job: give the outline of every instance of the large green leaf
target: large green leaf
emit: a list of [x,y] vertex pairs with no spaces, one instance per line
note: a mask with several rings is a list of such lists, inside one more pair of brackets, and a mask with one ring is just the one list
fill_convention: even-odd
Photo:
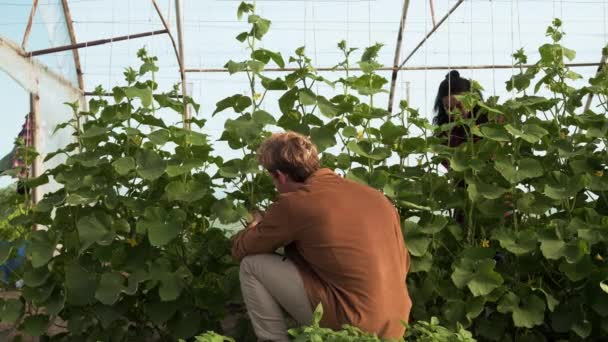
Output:
[[110,216],[102,212],[98,212],[91,215],[85,216],[78,220],[77,227],[81,244],[81,252],[95,243],[107,244],[113,238],[112,224],[112,220]]
[[513,161],[503,157],[496,160],[495,165],[495,169],[508,181],[512,184],[516,184],[527,179],[539,177],[543,175],[543,168],[541,164],[538,160],[530,158],[523,158],[513,164]]
[[586,278],[590,275],[593,270],[594,266],[589,255],[585,255],[582,259],[575,263],[571,263],[565,260],[561,262],[559,266],[559,270],[565,274],[572,282],[577,282],[582,280]]
[[504,295],[497,307],[498,311],[502,313],[512,313],[513,324],[517,327],[532,328],[535,326],[543,324],[544,320],[544,315],[546,306],[544,301],[536,295],[532,294],[522,299],[512,292],[509,292]]
[[505,125],[505,127],[508,132],[516,138],[520,138],[532,144],[536,143],[546,135],[550,132],[538,125],[534,124],[524,124],[520,129],[516,128],[509,124]]
[[212,205],[211,210],[214,214],[214,216],[218,218],[221,223],[226,224],[232,223],[236,222],[242,218],[245,218],[248,214],[246,209],[240,206],[235,206],[231,200],[225,198],[217,201]]
[[298,94],[300,103],[305,106],[309,106],[314,105],[317,103],[317,98],[316,94],[309,89],[303,88],[305,89],[300,89]]
[[317,96],[317,104],[320,111],[323,115],[329,118],[332,118],[339,114],[339,108],[324,97],[322,96]]
[[0,247],[0,264],[4,264],[9,257],[13,249],[13,245],[9,243],[7,244],[1,244]]
[[271,24],[271,21],[254,14],[253,14],[249,16],[248,21],[253,26],[252,31],[253,36],[260,41],[264,35],[268,32]]
[[555,171],[551,174],[552,178],[545,185],[543,193],[548,197],[555,200],[564,200],[574,196],[581,190],[585,187],[585,178],[581,175],[577,175],[570,177],[563,173]]
[[459,288],[467,286],[474,296],[485,296],[503,284],[503,279],[501,275],[494,270],[496,263],[493,259],[477,259],[461,258],[455,265],[451,278],[454,284]]
[[27,316],[24,320],[20,328],[29,335],[32,336],[38,336],[43,335],[46,331],[49,324],[49,316],[41,314],[36,314],[38,315]]
[[321,152],[332,146],[336,145],[335,130],[330,127],[326,126],[320,127],[313,127],[310,132],[312,142],[318,147],[319,152]]
[[260,49],[253,51],[251,57],[266,64],[271,60],[280,68],[284,68],[285,67],[285,63],[283,58],[281,54],[279,53],[264,49]]
[[124,176],[124,175],[128,174],[131,170],[135,169],[135,160],[131,157],[121,157],[112,163],[112,164],[114,168],[119,174]]
[[403,224],[404,239],[405,239],[408,250],[410,254],[417,257],[421,257],[425,255],[431,242],[431,238],[426,235],[415,222],[405,221]]
[[382,140],[384,144],[390,145],[394,143],[396,139],[406,135],[407,133],[407,129],[400,125],[396,125],[390,121],[386,121],[380,128],[382,135]]
[[546,229],[548,230],[543,230],[538,233],[540,243],[541,243],[540,247],[541,251],[546,259],[555,260],[560,258],[565,255],[565,247],[566,243],[562,239],[558,237],[554,230],[550,229]]
[[20,318],[23,313],[24,307],[23,302],[19,299],[14,299],[10,298],[12,299],[0,300],[0,319],[3,323],[14,324]]
[[148,87],[140,88],[133,86],[124,89],[124,92],[127,98],[131,99],[138,98],[140,99],[143,106],[147,108],[151,106],[153,101],[152,90]]
[[171,201],[181,201],[189,203],[196,201],[204,197],[208,190],[209,185],[196,180],[191,180],[185,181],[177,180],[170,183],[165,187],[165,191],[167,195],[167,198]]
[[194,160],[178,161],[172,161],[167,165],[166,170],[168,176],[171,177],[179,176],[189,172],[194,169],[202,167],[208,162],[204,160]]
[[502,142],[509,142],[510,140],[508,133],[502,125],[494,124],[488,124],[481,127],[480,130],[483,136],[491,140]]
[[52,258],[54,250],[55,250],[56,244],[51,238],[48,231],[37,231],[32,233],[29,246],[27,250],[27,253],[31,259],[32,266],[36,268],[43,266]]
[[51,274],[47,267],[31,268],[26,266],[23,276],[24,284],[29,287],[36,287],[40,286],[45,283]]
[[125,289],[124,284],[125,280],[124,276],[117,272],[108,272],[101,275],[100,281],[95,293],[95,298],[105,305],[113,305],[117,301],[119,297],[121,292]]
[[76,262],[73,262],[65,266],[65,277],[66,299],[68,304],[73,305],[84,305],[91,304],[94,300],[97,284],[97,274],[89,272]]
[[22,291],[22,295],[25,300],[34,304],[39,305],[47,301],[55,289],[55,285],[52,281],[41,286],[37,287],[31,287],[27,286],[23,287]]
[[360,156],[368,158],[374,160],[383,160],[389,157],[391,153],[388,149],[381,147],[372,148],[371,144],[366,141],[362,141],[358,142],[353,140],[347,144],[348,149]]
[[159,247],[165,245],[175,238],[182,230],[182,225],[186,218],[186,213],[180,209],[167,210],[161,207],[150,207],[145,210],[144,216],[137,222],[137,229],[139,233],[143,233],[147,232],[148,237],[151,245]]
[[140,176],[145,179],[150,180],[154,180],[160,177],[165,172],[166,164],[164,160],[159,156],[159,154],[152,150],[145,149],[138,152],[137,157],[137,171]]
[[266,111],[262,110],[256,110],[252,115],[252,119],[257,123],[263,125],[275,124],[277,122],[276,121],[272,115]]
[[528,229],[517,232],[508,230],[498,230],[493,234],[493,238],[499,241],[501,246],[510,252],[516,255],[521,255],[529,253],[535,250],[538,242],[536,234],[534,231],[535,230]]
[[482,197],[488,199],[498,199],[508,190],[497,185],[487,183],[477,180],[469,183],[468,188],[468,193],[470,198],[474,201]]

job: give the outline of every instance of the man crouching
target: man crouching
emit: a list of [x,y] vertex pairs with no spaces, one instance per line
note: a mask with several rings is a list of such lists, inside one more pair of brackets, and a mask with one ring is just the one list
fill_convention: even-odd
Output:
[[[402,235],[399,215],[390,201],[380,191],[345,179],[328,169],[321,168],[316,148],[305,136],[290,132],[275,134],[264,141],[258,151],[258,160],[270,175],[280,195],[263,216],[256,216],[255,220],[233,238],[232,254],[234,258],[241,261],[240,278],[242,292],[256,335],[260,341],[289,342],[283,309],[302,325],[311,324],[314,307],[321,303],[325,311],[320,325],[338,330],[343,324],[350,324],[385,338],[401,338],[405,332],[401,321],[408,321],[411,302],[406,286],[406,275],[409,268],[409,257]],[[286,258],[274,253],[279,247],[284,247]]]

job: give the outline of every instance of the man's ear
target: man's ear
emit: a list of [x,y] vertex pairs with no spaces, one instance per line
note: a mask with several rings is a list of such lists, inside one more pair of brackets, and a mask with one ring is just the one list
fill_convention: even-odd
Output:
[[274,172],[274,176],[276,180],[280,183],[284,183],[288,181],[289,179],[289,177],[284,173],[278,170]]

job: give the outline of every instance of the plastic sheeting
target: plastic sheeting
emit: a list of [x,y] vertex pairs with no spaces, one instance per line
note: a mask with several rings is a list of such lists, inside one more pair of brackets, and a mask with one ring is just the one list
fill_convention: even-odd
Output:
[[[36,61],[22,56],[23,52],[16,44],[0,36],[0,69],[6,73],[27,91],[38,96],[38,103],[35,107],[37,111],[36,118],[37,149],[41,156],[40,160],[44,159],[45,155],[63,147],[73,141],[72,132],[66,129],[53,133],[58,124],[70,120],[73,116],[72,110],[63,103],[78,101],[84,105],[84,99],[80,92],[66,80]],[[65,160],[65,156],[58,156],[47,162],[38,164],[38,174],[61,163]],[[57,184],[52,181],[38,189],[40,195],[58,188]]]

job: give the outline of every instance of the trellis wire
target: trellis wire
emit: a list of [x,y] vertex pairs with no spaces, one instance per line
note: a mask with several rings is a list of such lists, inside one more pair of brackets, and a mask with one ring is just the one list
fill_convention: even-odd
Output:
[[[491,51],[492,61],[492,65],[495,65],[495,41],[494,20],[494,2],[490,0],[490,9],[491,31],[491,45],[492,53]],[[493,96],[496,96],[496,71],[493,67],[492,72],[492,80],[493,92]]]

